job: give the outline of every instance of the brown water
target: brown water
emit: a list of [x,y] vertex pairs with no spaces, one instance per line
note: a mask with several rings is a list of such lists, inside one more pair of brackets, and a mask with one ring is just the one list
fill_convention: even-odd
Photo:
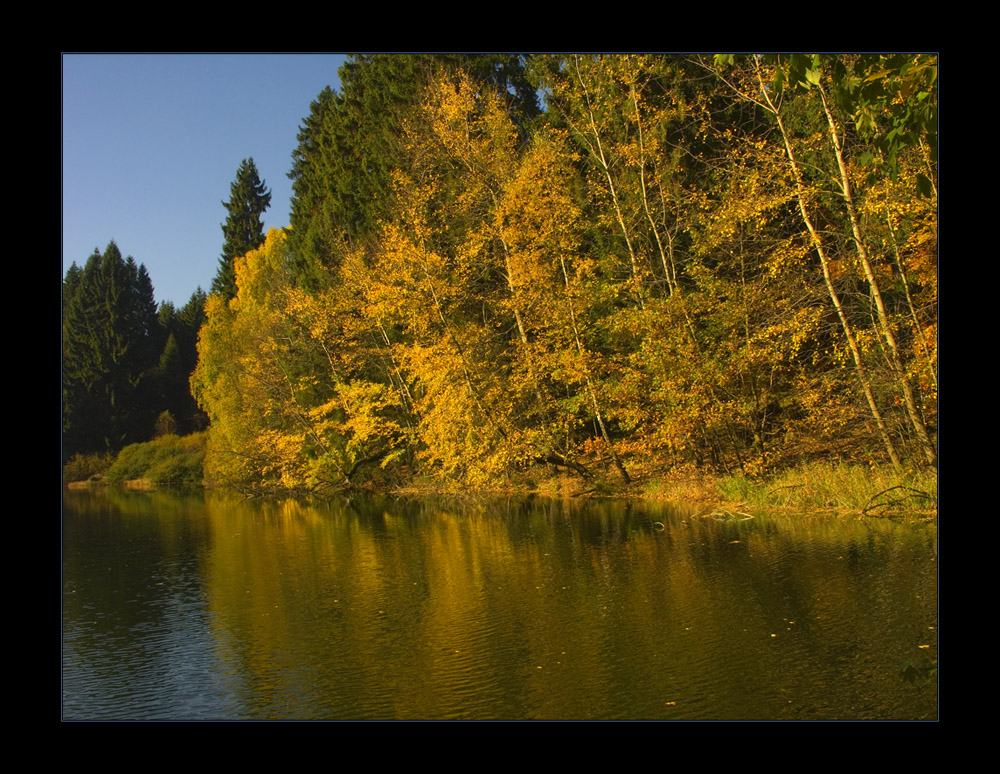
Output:
[[904,662],[927,666],[937,654],[936,531],[932,524],[815,516],[765,516],[742,522],[697,518],[691,511],[625,501],[475,500],[358,498],[314,508],[291,502],[251,502],[221,495],[66,491],[63,516],[63,719],[936,719],[937,682],[918,689],[899,676]]

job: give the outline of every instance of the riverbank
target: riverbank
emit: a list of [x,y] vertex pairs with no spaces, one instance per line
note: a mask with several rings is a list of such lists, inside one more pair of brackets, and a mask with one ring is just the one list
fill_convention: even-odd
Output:
[[[934,470],[896,472],[890,468],[837,462],[805,463],[770,475],[751,477],[739,475],[720,476],[695,469],[675,470],[668,473],[640,475],[627,485],[611,477],[588,479],[562,474],[539,478],[529,478],[487,491],[477,490],[476,494],[516,495],[523,494],[577,498],[620,497],[693,504],[706,510],[766,510],[827,511],[876,517],[903,514],[937,515],[937,474]],[[440,494],[462,495],[470,492],[458,487],[449,487],[438,479],[412,481],[393,490],[394,494],[408,496]]]
[[890,468],[825,462],[800,465],[772,476],[755,479],[731,476],[719,480],[715,486],[726,501],[744,503],[751,507],[772,509],[829,510],[872,516],[889,516],[902,513],[937,515],[937,472],[933,470],[914,470],[898,473]]
[[[849,513],[875,517],[902,514],[937,515],[937,475],[935,470],[894,471],[891,467],[832,461],[802,463],[763,476],[719,475],[692,467],[675,467],[666,472],[662,467],[633,460],[630,464],[633,479],[626,485],[613,469],[603,470],[592,464],[593,476],[583,477],[553,466],[539,467],[514,475],[496,485],[477,487],[474,491],[436,476],[416,474],[394,480],[368,481],[356,486],[311,492],[279,490],[253,491],[264,496],[329,497],[354,491],[379,491],[397,496],[451,495],[455,496],[534,495],[562,498],[622,497],[692,504],[708,512],[717,509],[742,512],[786,510]],[[203,485],[201,472],[206,436],[200,434],[188,437],[165,436],[150,443],[128,447],[117,457],[90,458],[88,466],[78,461],[63,470],[69,489],[111,484],[133,489],[152,489],[159,485]]]

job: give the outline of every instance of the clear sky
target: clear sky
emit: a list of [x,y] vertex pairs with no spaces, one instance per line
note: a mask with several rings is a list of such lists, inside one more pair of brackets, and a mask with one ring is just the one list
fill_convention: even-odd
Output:
[[327,85],[339,90],[338,69],[346,57],[337,54],[175,55],[65,54],[62,61],[62,271],[75,262],[81,266],[97,247],[102,251],[113,238],[123,254],[147,266],[158,302],[169,300],[180,308],[199,285],[208,292],[224,245],[221,225],[227,215],[224,205],[242,158],[253,157],[260,175],[272,192],[271,208],[264,215],[265,228],[287,226],[292,182],[287,178],[299,128],[319,92]]

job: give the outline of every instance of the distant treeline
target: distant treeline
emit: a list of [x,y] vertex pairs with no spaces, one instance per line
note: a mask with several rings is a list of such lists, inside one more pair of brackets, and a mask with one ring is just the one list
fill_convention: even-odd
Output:
[[189,379],[197,361],[197,333],[204,320],[205,293],[199,288],[179,312],[170,301],[156,305],[153,288],[144,265],[137,265],[131,256],[124,260],[113,240],[101,254],[97,249],[82,268],[73,262],[63,280],[63,461],[77,454],[116,452],[128,444],[149,440],[156,432],[188,433],[204,428],[208,421],[191,396]]

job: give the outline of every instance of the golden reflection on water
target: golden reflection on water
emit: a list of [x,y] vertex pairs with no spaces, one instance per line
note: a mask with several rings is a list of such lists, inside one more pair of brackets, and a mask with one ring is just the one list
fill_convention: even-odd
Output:
[[[123,533],[147,553],[135,557],[126,586],[137,586],[154,565],[159,576],[186,579],[187,596],[177,601],[183,623],[159,621],[165,638],[190,642],[183,658],[202,659],[199,716],[285,718],[742,718],[917,717],[935,713],[936,694],[916,697],[895,671],[937,618],[934,529],[840,519],[761,517],[738,525],[697,518],[691,512],[618,501],[435,500],[407,501],[371,497],[313,507],[293,501],[253,502],[211,493],[194,499],[174,499],[156,493],[75,503],[66,576],[87,575],[73,564],[90,550],[76,531],[97,531],[102,545]],[[146,631],[146,623],[115,611],[116,631],[77,630],[75,602],[66,602],[72,649],[99,666],[107,638]],[[110,659],[99,680],[102,691],[125,667],[129,646]],[[156,651],[146,640],[134,651]]]

